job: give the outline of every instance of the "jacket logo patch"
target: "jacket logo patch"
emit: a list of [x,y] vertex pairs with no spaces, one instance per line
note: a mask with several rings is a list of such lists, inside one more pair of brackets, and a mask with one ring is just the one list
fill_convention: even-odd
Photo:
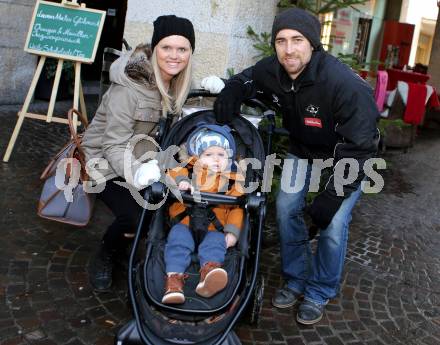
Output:
[[307,117],[303,119],[306,126],[308,126],[322,128],[322,123],[321,119],[317,118],[313,118]]
[[306,111],[310,113],[311,114],[313,115],[311,116],[316,116],[317,113],[319,109],[320,108],[314,105],[311,104],[307,106]]
[[273,103],[274,103],[278,106],[280,107],[279,98],[274,94],[272,94],[273,99]]

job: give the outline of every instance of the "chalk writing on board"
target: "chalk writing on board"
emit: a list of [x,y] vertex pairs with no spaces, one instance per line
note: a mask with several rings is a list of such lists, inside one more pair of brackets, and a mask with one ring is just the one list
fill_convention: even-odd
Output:
[[62,47],[51,46],[46,44],[43,45],[30,43],[28,48],[40,51],[45,51],[54,53],[62,55],[67,55],[77,57],[84,57],[85,55],[83,51],[78,49],[66,49]]
[[58,4],[40,1],[35,10],[25,49],[31,52],[40,52],[49,56],[68,58],[75,60],[87,62],[92,62],[93,60],[106,12],[97,10],[80,8],[67,8]]
[[55,20],[63,22],[71,23],[73,22],[75,26],[79,24],[92,26],[94,27],[98,27],[100,23],[100,21],[99,20],[95,21],[91,21],[86,18],[88,17],[80,16],[76,16],[72,18],[68,17],[67,15],[63,15],[62,13],[51,14],[49,13],[45,13],[44,10],[40,10],[37,14],[36,18],[39,18]]

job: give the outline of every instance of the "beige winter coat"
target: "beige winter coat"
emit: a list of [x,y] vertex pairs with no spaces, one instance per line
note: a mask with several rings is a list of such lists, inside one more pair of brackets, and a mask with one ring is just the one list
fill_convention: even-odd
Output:
[[[129,143],[137,139],[139,134],[145,134],[152,137],[156,137],[159,122],[162,112],[160,93],[155,86],[152,70],[149,60],[149,56],[145,56],[145,51],[137,48],[133,53],[129,52],[123,55],[112,64],[110,70],[110,79],[112,83],[110,87],[103,97],[99,107],[83,138],[82,145],[88,162],[91,158],[104,158],[108,163],[108,169],[98,168],[95,164],[95,169],[107,180],[118,176],[128,179],[124,175],[124,153]],[[131,158],[131,172],[133,177],[138,165],[132,163],[147,151],[157,151],[157,147],[149,141],[142,140],[134,146],[133,154],[128,154]],[[139,83],[127,76],[127,63],[132,67],[130,75],[137,72]],[[98,178],[92,178],[95,182]]]

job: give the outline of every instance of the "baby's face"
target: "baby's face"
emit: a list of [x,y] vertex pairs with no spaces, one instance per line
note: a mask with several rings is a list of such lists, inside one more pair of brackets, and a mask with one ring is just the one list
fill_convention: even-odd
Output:
[[198,163],[206,167],[210,170],[215,172],[219,172],[225,170],[228,164],[228,156],[226,151],[224,148],[217,146],[212,146],[208,148],[199,156]]

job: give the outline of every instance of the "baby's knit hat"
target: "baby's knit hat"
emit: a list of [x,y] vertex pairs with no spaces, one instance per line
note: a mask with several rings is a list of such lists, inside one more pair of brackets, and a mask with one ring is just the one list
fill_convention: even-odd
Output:
[[231,131],[229,127],[225,125],[225,126],[202,124],[193,131],[188,138],[187,144],[188,154],[193,155],[200,156],[205,150],[212,146],[218,146],[224,148],[228,154],[229,157],[235,157],[235,143],[233,138],[230,132]]

